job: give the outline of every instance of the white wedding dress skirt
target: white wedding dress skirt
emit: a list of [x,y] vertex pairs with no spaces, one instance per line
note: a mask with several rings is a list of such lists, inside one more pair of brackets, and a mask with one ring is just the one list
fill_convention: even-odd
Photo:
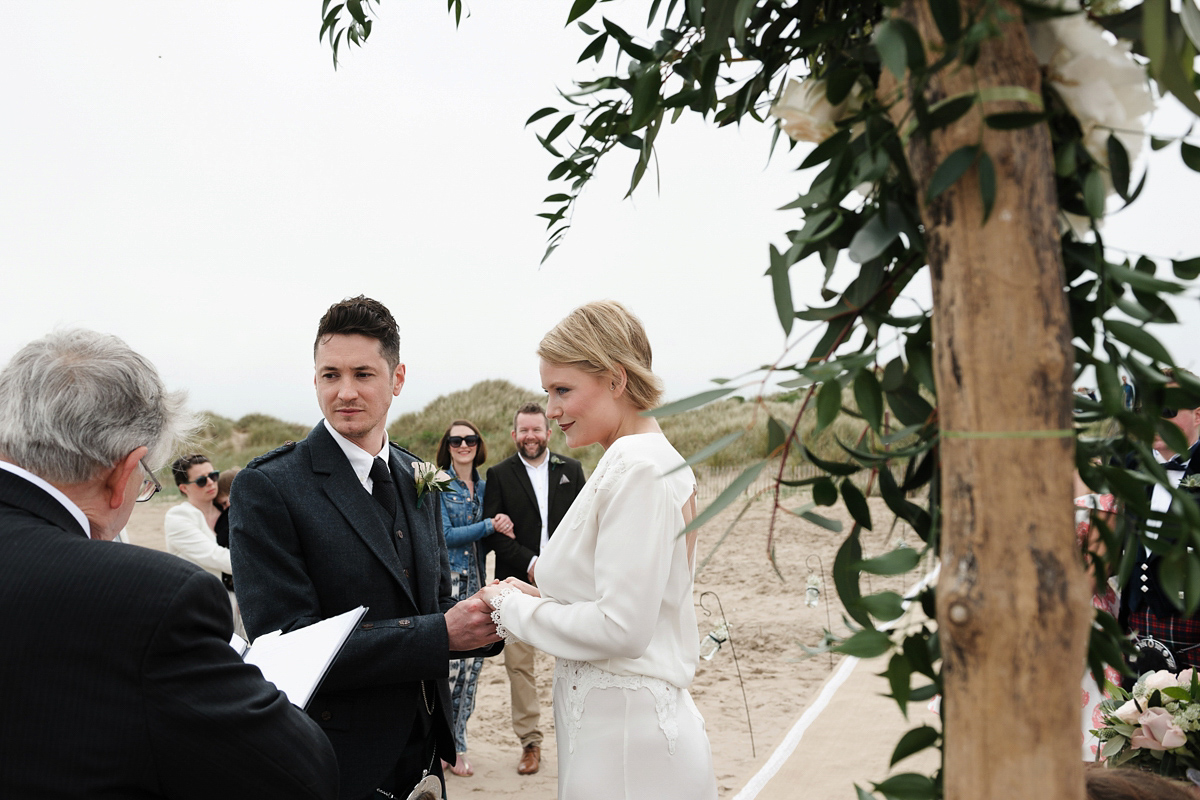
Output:
[[558,800],[715,800],[717,793],[711,750],[702,717],[688,691],[660,680],[639,676],[614,675],[589,663],[557,659],[554,681],[554,708],[558,757]]

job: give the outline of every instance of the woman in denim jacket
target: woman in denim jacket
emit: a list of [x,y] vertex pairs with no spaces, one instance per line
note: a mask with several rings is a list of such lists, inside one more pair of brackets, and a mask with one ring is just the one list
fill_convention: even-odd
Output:
[[[476,546],[477,541],[495,532],[513,537],[512,521],[504,513],[488,519],[482,518],[485,482],[479,479],[477,467],[486,461],[486,447],[476,426],[468,420],[454,420],[443,435],[436,456],[436,464],[454,477],[449,490],[439,493],[444,533],[448,551],[454,600],[467,599],[480,589],[484,578],[484,562]],[[466,658],[450,662],[450,681],[452,700],[452,720],[457,756],[455,763],[442,762],[453,774],[466,777],[474,773],[466,757],[466,726],[474,706],[476,684],[483,658]]]

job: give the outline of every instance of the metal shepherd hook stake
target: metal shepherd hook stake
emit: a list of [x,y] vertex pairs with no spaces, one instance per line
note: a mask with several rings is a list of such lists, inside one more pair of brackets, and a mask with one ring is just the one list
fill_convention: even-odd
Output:
[[[718,595],[711,590],[701,593],[699,603],[706,616],[711,616],[712,612],[705,606],[705,599],[710,595],[716,599],[722,622],[721,628],[725,631],[726,640],[730,645],[743,697],[752,749],[752,756],[756,758],[756,750],[754,742],[752,726],[747,696],[739,664],[726,617],[723,610],[723,606]],[[720,647],[719,641],[716,648]]]

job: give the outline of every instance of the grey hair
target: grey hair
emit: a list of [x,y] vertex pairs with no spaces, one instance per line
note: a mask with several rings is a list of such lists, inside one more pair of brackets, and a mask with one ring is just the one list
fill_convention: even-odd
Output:
[[150,450],[143,460],[152,471],[162,467],[179,445],[195,434],[199,420],[185,409],[184,392],[167,392],[154,366],[117,336],[81,329],[54,332],[23,347],[0,373],[0,455],[54,484],[85,483],[142,445]]

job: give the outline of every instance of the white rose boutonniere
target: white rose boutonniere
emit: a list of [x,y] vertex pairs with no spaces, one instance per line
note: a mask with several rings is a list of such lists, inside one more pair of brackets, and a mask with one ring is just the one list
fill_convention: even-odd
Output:
[[1190,474],[1192,475],[1187,475],[1182,478],[1179,484],[1180,488],[1196,489],[1200,489],[1200,474]]
[[562,466],[565,462],[562,458],[555,454],[551,454],[550,459],[550,464],[553,466]]
[[424,496],[430,492],[443,492],[449,490],[452,479],[450,475],[443,471],[435,464],[427,462],[412,462],[412,467],[414,471],[414,481],[417,492],[417,505],[419,509]]

